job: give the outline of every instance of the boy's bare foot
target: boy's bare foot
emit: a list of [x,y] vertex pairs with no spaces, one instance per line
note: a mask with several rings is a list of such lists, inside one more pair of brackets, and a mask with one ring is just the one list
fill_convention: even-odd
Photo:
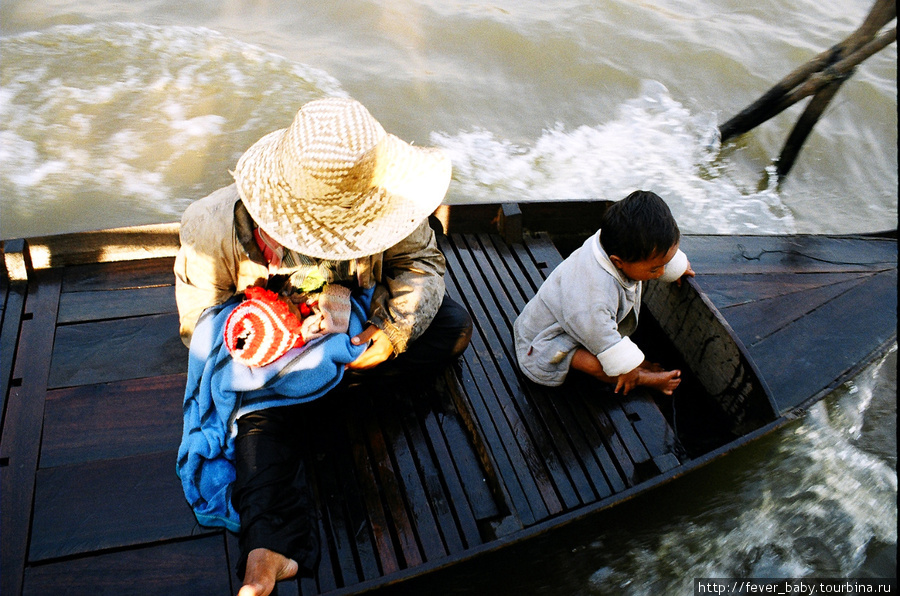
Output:
[[298,571],[298,566],[297,562],[271,550],[260,548],[255,548],[248,555],[244,583],[237,596],[268,596],[273,590],[277,581],[290,578],[296,575]]
[[670,371],[660,371],[642,370],[638,384],[650,387],[658,390],[666,395],[671,395],[681,382],[681,373],[678,369]]

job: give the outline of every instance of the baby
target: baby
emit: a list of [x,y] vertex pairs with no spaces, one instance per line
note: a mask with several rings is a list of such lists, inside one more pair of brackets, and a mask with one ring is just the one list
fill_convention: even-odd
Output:
[[291,349],[301,347],[313,339],[332,333],[348,333],[351,308],[349,288],[336,284],[326,284],[313,294],[301,294],[306,299],[299,302],[261,287],[250,287],[245,290],[244,300],[232,310],[225,324],[225,344],[235,361],[251,367],[265,366],[277,360]]
[[645,360],[644,353],[628,338],[637,328],[641,300],[642,282],[655,279],[671,282],[694,274],[684,253],[679,250],[680,232],[669,208],[661,198],[652,192],[636,191],[624,199],[611,205],[601,220],[601,228],[554,270],[514,323],[515,347],[520,368],[527,377],[540,384],[554,386],[562,384],[570,369],[580,370],[616,387],[614,392],[626,394],[636,386],[648,386],[670,396],[680,383],[680,370],[666,370]]

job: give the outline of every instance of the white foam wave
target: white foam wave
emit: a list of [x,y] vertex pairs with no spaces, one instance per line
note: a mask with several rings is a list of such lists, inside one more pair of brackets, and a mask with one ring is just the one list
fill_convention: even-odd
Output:
[[0,105],[0,191],[3,209],[2,238],[48,232],[40,223],[57,210],[79,204],[84,222],[55,223],[52,231],[85,229],[178,218],[187,203],[229,181],[227,171],[248,146],[269,131],[288,124],[296,109],[306,101],[324,95],[345,95],[338,82],[327,74],[203,28],[151,26],[129,23],[59,26],[0,40],[3,54]]
[[897,545],[897,473],[894,465],[883,456],[863,449],[857,443],[873,402],[893,400],[881,381],[884,366],[896,366],[896,346],[893,351],[823,402],[816,404],[798,427],[778,434],[777,453],[769,455],[759,470],[747,470],[731,499],[718,505],[718,510],[673,523],[649,543],[627,537],[621,543],[621,556],[595,572],[588,581],[589,592],[641,594],[678,593],[691,590],[691,578],[716,577],[762,578],[771,577],[852,577],[865,561],[869,544]]
[[793,218],[783,205],[775,188],[746,188],[730,179],[731,172],[715,162],[719,147],[716,119],[714,114],[695,114],[673,99],[662,84],[650,81],[644,83],[639,96],[622,104],[611,121],[569,130],[559,124],[528,145],[497,138],[489,130],[479,129],[452,134],[434,133],[432,143],[448,151],[454,163],[454,181],[451,202],[546,201],[558,200],[619,199],[639,188],[655,191],[668,202],[684,231],[697,233],[788,232],[795,230]]

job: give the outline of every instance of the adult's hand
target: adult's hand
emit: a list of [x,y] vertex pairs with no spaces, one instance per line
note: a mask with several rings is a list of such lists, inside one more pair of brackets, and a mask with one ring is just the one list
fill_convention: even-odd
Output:
[[351,341],[354,345],[364,345],[368,343],[369,347],[355,360],[347,365],[346,368],[363,370],[372,368],[389,359],[393,353],[393,347],[387,335],[380,329],[373,325],[369,325],[358,335],[352,338]]

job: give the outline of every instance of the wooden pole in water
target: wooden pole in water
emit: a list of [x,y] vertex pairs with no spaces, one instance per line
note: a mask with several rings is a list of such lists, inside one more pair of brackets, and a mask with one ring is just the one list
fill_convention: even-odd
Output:
[[896,25],[893,30],[878,34],[882,28],[896,18],[896,5],[894,0],[877,0],[861,26],[844,41],[823,52],[788,75],[751,105],[729,120],[719,128],[722,143],[745,133],[775,116],[804,98],[813,96],[788,138],[777,162],[777,172],[779,179],[788,173],[813,127],[841,86],[852,74],[860,63],[896,40]]

